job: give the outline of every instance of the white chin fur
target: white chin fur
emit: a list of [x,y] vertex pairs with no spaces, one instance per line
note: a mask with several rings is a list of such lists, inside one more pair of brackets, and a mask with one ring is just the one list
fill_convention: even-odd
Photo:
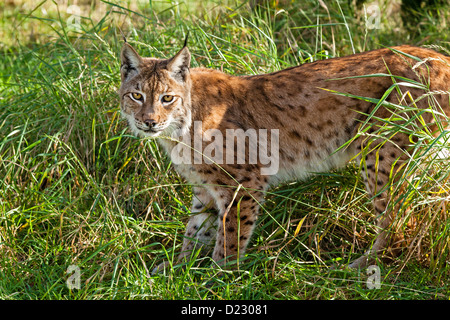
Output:
[[175,137],[181,136],[187,133],[189,129],[189,126],[184,126],[180,128],[173,119],[170,119],[166,122],[171,123],[167,126],[165,126],[163,130],[156,132],[146,132],[139,129],[136,125],[134,120],[134,116],[126,113],[122,109],[121,113],[122,117],[127,120],[130,129],[133,134],[137,136],[144,137],[150,137],[154,138],[162,134],[169,136]]
[[134,135],[140,137],[149,137],[153,138],[158,136],[165,131],[163,130],[156,132],[146,132],[142,130],[137,127],[134,120],[134,116],[126,113],[121,110],[121,114],[123,118],[127,120],[129,128]]

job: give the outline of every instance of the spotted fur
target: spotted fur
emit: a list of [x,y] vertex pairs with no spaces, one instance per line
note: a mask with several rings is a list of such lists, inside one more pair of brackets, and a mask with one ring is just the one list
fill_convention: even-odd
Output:
[[[174,140],[192,141],[210,129],[217,129],[224,133],[229,129],[279,129],[279,171],[272,175],[261,175],[262,163],[249,163],[247,147],[243,163],[226,163],[219,166],[213,163],[195,163],[193,152],[190,164],[181,163],[174,166],[195,187],[191,211],[193,215],[187,226],[180,259],[188,259],[193,251],[201,247],[214,246],[212,257],[220,265],[236,260],[244,254],[256,224],[264,194],[271,184],[293,179],[304,179],[312,172],[322,172],[345,165],[349,160],[359,156],[364,164],[364,178],[369,194],[374,196],[373,204],[378,220],[379,234],[372,248],[350,266],[364,266],[373,256],[386,248],[389,238],[389,229],[398,208],[388,204],[394,200],[389,193],[389,186],[396,182],[403,164],[408,158],[407,150],[411,143],[408,136],[400,133],[390,141],[372,141],[372,145],[381,144],[375,152],[364,152],[368,140],[363,136],[353,139],[368,118],[369,134],[377,128],[377,119],[391,117],[390,109],[383,106],[374,111],[375,104],[369,100],[340,95],[334,92],[347,93],[355,96],[380,99],[393,84],[392,75],[423,82],[429,89],[399,86],[404,94],[407,90],[415,100],[430,91],[442,93],[417,100],[416,105],[420,108],[429,108],[430,103],[439,104],[446,114],[450,114],[448,93],[450,89],[450,58],[431,50],[410,46],[387,48],[305,64],[268,74],[249,76],[232,76],[216,70],[201,68],[190,68],[190,53],[186,46],[171,59],[143,58],[126,42],[122,51],[122,82],[119,92],[123,114],[135,134],[148,137],[160,137],[159,142],[170,156],[178,143]],[[408,95],[404,96],[394,89],[386,98],[386,102],[405,105],[412,103]],[[423,118],[429,125],[435,121],[431,113],[424,113]],[[163,103],[162,98],[165,94],[173,97],[172,103]],[[202,129],[196,131],[193,125],[194,121],[202,121]],[[142,96],[142,100],[133,99],[132,92]],[[352,139],[354,140],[344,148],[338,149]],[[372,74],[385,76],[357,77]],[[421,63],[411,57],[421,58]],[[231,151],[223,147],[223,153]],[[215,211],[207,210],[211,206]]]

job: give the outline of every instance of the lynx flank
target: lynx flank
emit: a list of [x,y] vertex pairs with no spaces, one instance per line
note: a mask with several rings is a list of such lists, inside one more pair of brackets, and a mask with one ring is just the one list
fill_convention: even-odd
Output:
[[[121,86],[119,91],[122,112],[134,134],[146,137],[159,137],[158,141],[172,159],[176,170],[193,186],[192,215],[188,223],[178,262],[189,258],[194,249],[214,246],[212,257],[220,265],[232,265],[244,254],[256,224],[265,191],[272,185],[283,181],[304,178],[310,173],[327,171],[344,165],[353,158],[363,162],[363,177],[368,192],[373,198],[373,208],[377,217],[378,235],[370,249],[349,266],[363,267],[383,252],[392,241],[390,229],[399,208],[393,204],[398,194],[389,195],[390,186],[397,181],[404,163],[408,160],[407,150],[412,144],[407,134],[398,133],[388,142],[380,140],[371,141],[372,146],[379,146],[372,152],[365,152],[368,141],[367,135],[357,135],[362,124],[369,126],[368,134],[372,133],[382,124],[374,120],[389,118],[397,105],[414,105],[422,109],[434,106],[449,116],[450,58],[432,50],[409,46],[386,48],[343,57],[309,63],[272,73],[252,76],[231,76],[216,70],[201,68],[190,68],[191,55],[186,45],[172,58],[166,60],[142,57],[126,42],[121,53]],[[354,96],[380,99],[393,84],[394,78],[401,84],[385,98],[386,103],[376,109],[373,99],[358,99]],[[437,130],[436,121],[440,119],[430,111],[423,113],[422,117],[432,131]],[[422,82],[424,86],[404,86],[404,78]],[[352,97],[340,95],[335,92],[352,94]],[[166,266],[163,262],[156,270],[162,270]]]

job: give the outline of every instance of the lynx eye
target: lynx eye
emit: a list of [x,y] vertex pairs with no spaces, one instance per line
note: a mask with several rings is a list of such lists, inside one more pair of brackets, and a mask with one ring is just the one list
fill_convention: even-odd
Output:
[[142,94],[134,92],[131,94],[133,99],[138,100],[142,100],[143,97]]
[[175,96],[169,95],[164,95],[163,97],[162,95],[161,101],[164,103],[169,103],[173,101],[174,97]]

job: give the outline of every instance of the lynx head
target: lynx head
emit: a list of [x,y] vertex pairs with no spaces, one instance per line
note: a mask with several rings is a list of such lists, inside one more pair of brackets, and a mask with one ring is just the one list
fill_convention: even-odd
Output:
[[155,137],[163,133],[167,136],[180,136],[187,132],[191,124],[190,97],[190,91],[191,83],[189,70],[190,64],[190,53],[186,45],[173,57],[169,59],[144,58],[138,55],[134,48],[125,42],[121,54],[121,86],[119,90],[122,114],[127,120],[132,131],[137,135]]

